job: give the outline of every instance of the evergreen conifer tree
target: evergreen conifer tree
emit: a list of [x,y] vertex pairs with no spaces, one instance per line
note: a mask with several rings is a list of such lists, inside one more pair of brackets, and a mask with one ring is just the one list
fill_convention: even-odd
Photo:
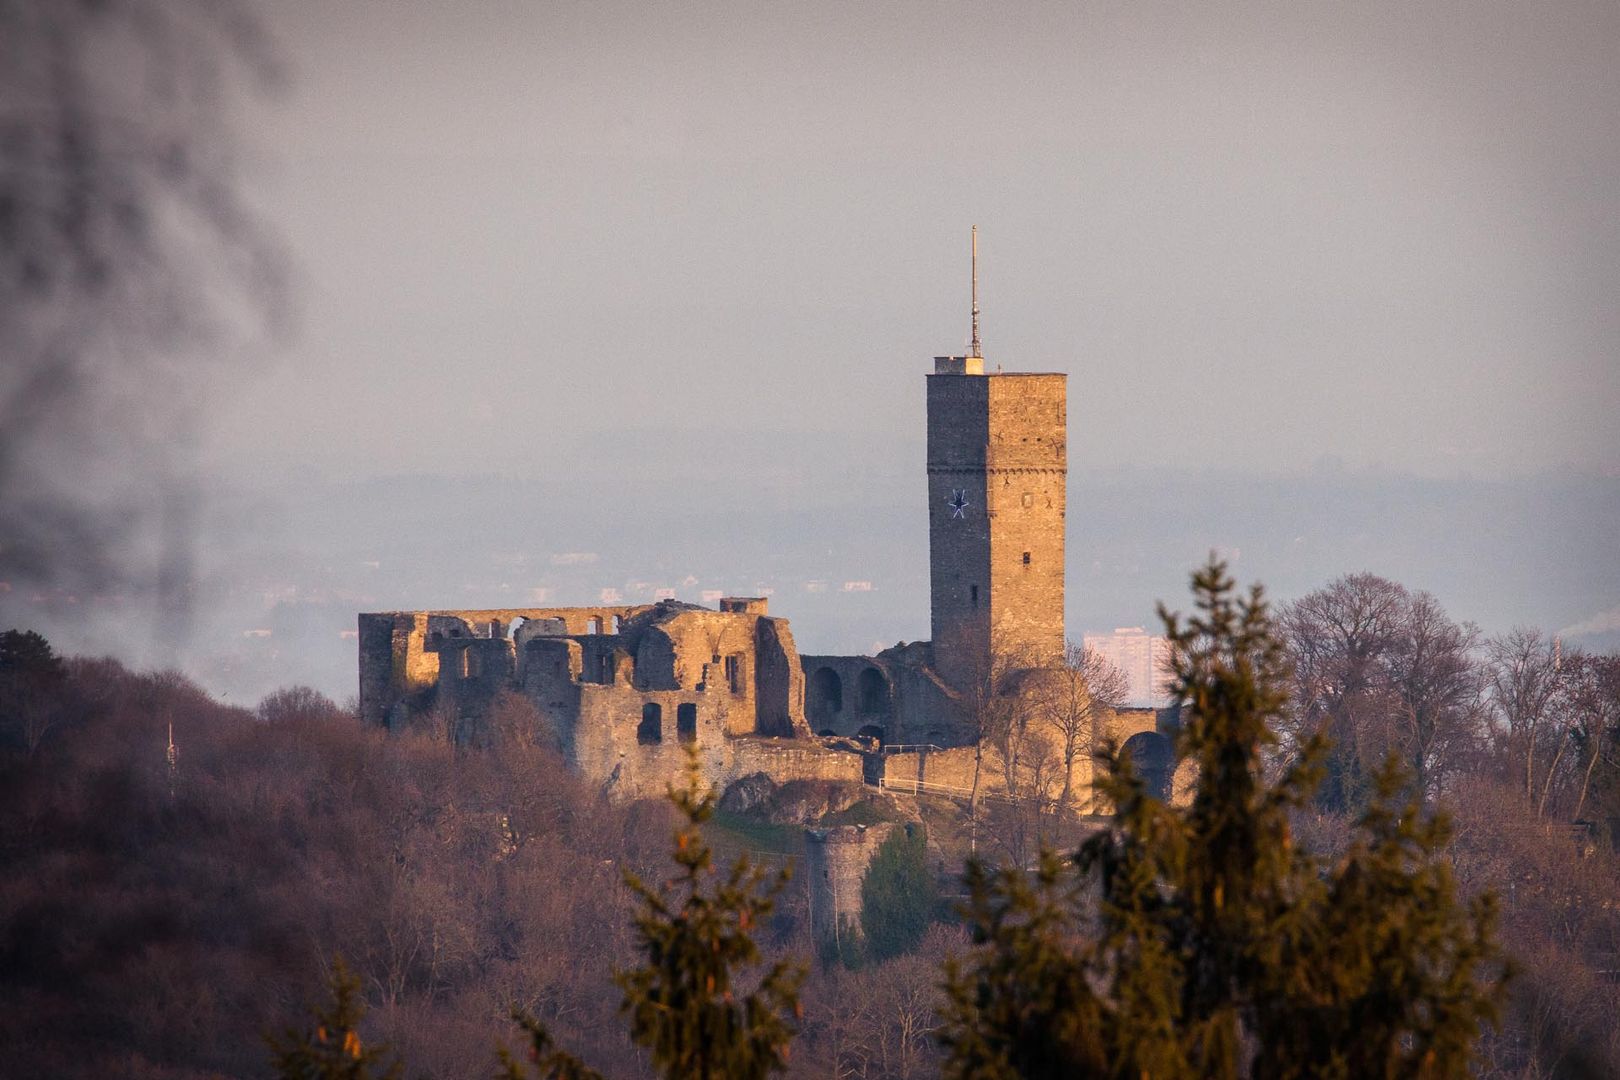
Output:
[[946,1074],[954,1077],[1125,1076],[1173,1080],[1183,1077],[1465,1077],[1481,1025],[1496,1021],[1504,968],[1493,939],[1494,897],[1460,902],[1443,855],[1450,827],[1444,814],[1425,812],[1394,764],[1383,770],[1347,855],[1330,867],[1291,843],[1289,812],[1307,803],[1321,780],[1325,743],[1313,740],[1279,781],[1267,782],[1262,758],[1284,700],[1285,658],[1262,593],[1237,596],[1222,564],[1213,560],[1192,577],[1198,613],[1186,622],[1164,613],[1185,718],[1178,751],[1200,769],[1192,805],[1174,809],[1151,795],[1116,751],[1105,751],[1101,789],[1117,808],[1112,827],[1088,841],[1070,863],[1046,852],[1035,873],[970,866],[968,918],[978,948],[967,963],[947,970]]
[[936,915],[939,901],[937,886],[927,864],[926,840],[921,823],[913,823],[898,829],[884,841],[870,863],[863,878],[861,920],[868,955],[874,960],[881,961],[914,950]]
[[[648,1050],[655,1073],[671,1080],[757,1080],[784,1070],[800,1007],[797,993],[805,972],[802,965],[783,960],[771,964],[751,991],[742,990],[746,969],[763,961],[754,937],[789,878],[787,869],[773,877],[741,856],[728,871],[719,872],[700,828],[714,813],[717,798],[703,784],[696,752],[689,751],[686,787],[669,793],[684,821],[675,834],[673,857],[680,873],[659,889],[628,873],[625,880],[642,905],[635,922],[644,962],[615,976],[625,995],[621,1008],[630,1018],[630,1037]],[[595,1080],[598,1075],[555,1045],[543,1025],[529,1017],[518,1017],[532,1041],[532,1055],[542,1076],[559,1080]],[[524,1073],[504,1054],[506,1077],[520,1080]]]
[[289,1029],[279,1036],[266,1037],[272,1049],[273,1068],[279,1080],[397,1080],[402,1074],[402,1065],[385,1044],[363,1046],[358,1029],[366,1011],[360,981],[347,967],[341,958],[336,958],[329,981],[332,999],[329,1005],[312,1009],[313,1026],[302,1029]]

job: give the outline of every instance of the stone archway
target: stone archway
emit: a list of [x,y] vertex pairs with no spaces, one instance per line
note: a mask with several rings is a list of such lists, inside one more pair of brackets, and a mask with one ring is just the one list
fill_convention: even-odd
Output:
[[834,720],[842,716],[843,708],[843,682],[837,671],[831,667],[824,666],[815,670],[811,677],[809,688],[808,712],[814,717],[819,719]]
[[857,696],[858,710],[864,714],[887,715],[890,711],[890,690],[889,683],[883,672],[873,665],[862,669],[857,679]]
[[1170,797],[1170,785],[1175,766],[1173,745],[1167,737],[1156,732],[1144,731],[1130,737],[1121,748],[1122,755],[1127,756],[1138,776],[1142,778],[1149,793],[1161,800],[1168,802]]

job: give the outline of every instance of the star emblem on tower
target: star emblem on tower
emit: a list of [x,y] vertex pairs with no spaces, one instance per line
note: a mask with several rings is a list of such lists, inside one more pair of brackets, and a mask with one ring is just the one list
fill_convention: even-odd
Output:
[[949,502],[953,511],[952,518],[964,518],[968,503],[965,489],[953,489],[953,494]]

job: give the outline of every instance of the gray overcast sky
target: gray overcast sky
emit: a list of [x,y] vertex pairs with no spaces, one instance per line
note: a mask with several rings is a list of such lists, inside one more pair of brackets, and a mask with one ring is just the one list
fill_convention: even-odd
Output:
[[980,225],[986,352],[993,364],[1070,372],[1071,469],[1136,464],[1297,471],[1326,459],[1428,474],[1518,474],[1565,466],[1615,476],[1620,459],[1620,3],[1546,3],[627,3],[277,2],[266,9],[293,73],[289,93],[252,111],[247,156],[255,197],[291,249],[301,277],[302,330],[290,352],[215,419],[215,460],[234,475],[313,465],[332,475],[515,468],[525,447],[587,447],[619,430],[723,424],[813,431],[909,462],[921,440],[922,377],[934,352],[959,351],[966,336],[966,226]]

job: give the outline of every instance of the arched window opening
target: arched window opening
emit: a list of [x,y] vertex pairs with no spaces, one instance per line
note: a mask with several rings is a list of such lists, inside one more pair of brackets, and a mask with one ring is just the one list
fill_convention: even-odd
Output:
[[637,742],[642,745],[654,745],[662,742],[662,723],[661,706],[656,703],[648,703],[643,706],[642,718],[637,731]]
[[697,737],[697,706],[693,703],[682,703],[677,706],[677,737],[682,742],[695,742]]
[[603,633],[603,619],[599,616],[590,618],[588,632],[593,635],[599,635]]
[[817,669],[812,679],[813,701],[818,712],[829,714],[841,713],[843,706],[842,682],[837,672],[828,666]]
[[859,674],[857,687],[858,691],[859,712],[872,714],[887,714],[889,710],[889,687],[883,673],[877,667],[868,667]]
[[864,725],[858,730],[857,735],[860,738],[875,740],[881,746],[885,740],[885,730],[882,726],[876,725]]

